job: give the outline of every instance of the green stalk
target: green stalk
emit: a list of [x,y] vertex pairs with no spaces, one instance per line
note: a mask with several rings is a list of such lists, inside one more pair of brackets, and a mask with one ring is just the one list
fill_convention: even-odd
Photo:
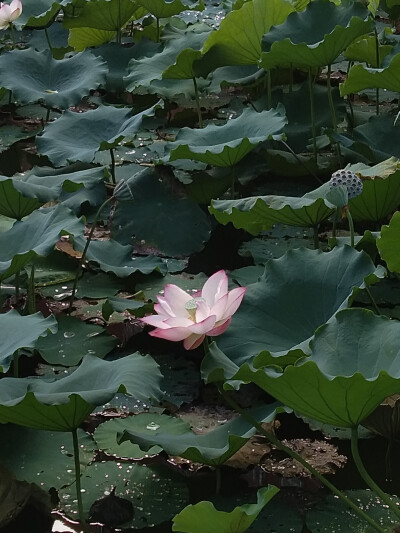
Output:
[[354,229],[354,225],[352,217],[348,206],[346,206],[345,210],[347,219],[349,224],[350,236],[350,243],[351,247],[355,248],[355,240],[354,238],[355,234]]
[[159,18],[156,17],[156,42],[159,43],[160,41],[160,23]]
[[278,438],[272,433],[265,430],[260,423],[243,409],[225,392],[220,383],[218,387],[220,393],[228,404],[237,412],[243,416],[247,420],[257,429],[259,433],[266,437],[270,442],[280,450],[285,452],[290,457],[298,462],[303,466],[325,486],[329,489],[348,506],[361,518],[371,525],[375,530],[381,533],[385,533],[386,530],[382,527],[370,517],[349,498],[338,489],[327,479],[321,474],[301,456],[280,442]]
[[338,207],[335,212],[333,216],[332,235],[333,238],[337,237],[336,236],[337,225],[338,217],[339,217],[341,213],[341,209],[342,208]]
[[75,473],[75,478],[76,492],[78,508],[78,514],[81,525],[85,533],[89,533],[90,531],[84,515],[82,498],[81,487],[81,475],[80,464],[79,445],[77,432],[77,428],[73,428],[71,432],[72,432],[73,444],[74,453]]
[[47,107],[46,117],[45,121],[47,122],[45,123],[48,123],[50,118],[51,108]]
[[310,111],[311,126],[312,130],[313,146],[313,152],[315,161],[317,164],[317,151],[316,136],[315,113],[314,103],[313,84],[311,66],[308,73],[309,89]]
[[101,205],[97,212],[94,220],[83,251],[80,259],[78,264],[77,273],[76,273],[72,290],[69,306],[69,310],[71,310],[73,304],[78,282],[80,277],[87,252],[90,243],[97,223],[101,213],[104,208],[109,202],[113,200],[113,197],[108,197]]
[[48,32],[47,28],[45,28],[45,35],[47,43],[49,47],[49,49],[52,53],[53,49]]
[[[376,61],[376,68],[379,68],[380,64],[379,42],[379,40],[377,30],[375,26],[374,30],[375,40]],[[376,115],[379,115],[379,89],[377,86],[376,91]]]
[[112,182],[115,186],[116,182],[115,169],[115,160],[114,149],[112,148],[110,149],[111,163],[111,169],[110,167]]
[[375,482],[370,476],[366,470],[360,456],[358,446],[358,432],[357,427],[351,429],[351,449],[354,462],[362,478],[372,491],[374,491],[378,496],[393,512],[400,520],[400,510],[396,504]]
[[24,314],[26,314],[30,315],[35,313],[36,309],[35,291],[34,274],[35,270],[34,269],[34,265],[32,265],[31,270],[30,276],[27,289],[27,298],[26,303],[25,310]]
[[18,270],[15,275],[15,298],[17,301],[20,295],[20,270]]
[[201,111],[199,94],[197,82],[195,76],[191,79],[193,80],[195,96],[196,106],[198,117],[199,128],[203,128],[202,114]]
[[379,308],[371,292],[369,287],[366,286],[365,289],[369,297],[377,315],[381,315]]
[[333,131],[336,132],[337,130],[337,119],[334,104],[332,95],[331,76],[331,64],[329,64],[328,67],[327,76],[327,80],[328,98],[331,114],[332,123]]

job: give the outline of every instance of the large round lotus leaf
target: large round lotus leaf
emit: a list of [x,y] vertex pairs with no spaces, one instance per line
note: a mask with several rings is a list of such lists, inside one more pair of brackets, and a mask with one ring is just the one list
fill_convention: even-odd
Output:
[[[158,465],[147,466],[135,465],[128,463],[117,463],[112,461],[94,463],[87,468],[81,480],[83,490],[82,495],[84,513],[89,517],[91,507],[94,502],[110,494],[114,487],[116,497],[124,498],[132,503],[134,510],[134,518],[128,523],[123,524],[124,528],[132,527],[140,530],[146,526],[150,528],[157,524],[168,521],[188,503],[188,490],[184,478],[173,469]],[[71,486],[60,491],[61,506],[69,516],[77,518],[75,487]]]
[[[347,533],[371,533],[372,529],[370,525],[333,494],[328,494],[324,499],[320,500],[317,504],[307,511],[306,515],[305,522],[310,531],[318,531],[318,533],[346,532]],[[381,500],[372,490],[350,490],[343,493],[354,502],[370,516],[374,520],[383,527],[388,527],[383,530],[389,532],[395,530],[398,525],[398,519],[387,505],[383,505]],[[396,496],[390,496],[399,507],[400,501]]]
[[0,280],[5,279],[20,270],[36,256],[46,256],[51,252],[62,234],[69,233],[75,235],[83,234],[84,228],[83,220],[77,218],[68,208],[59,205],[57,206],[35,211],[24,220],[16,223],[11,229],[0,234]]
[[109,334],[100,326],[87,323],[77,318],[69,316],[60,315],[57,317],[58,327],[57,333],[53,335],[40,339],[36,344],[36,348],[46,362],[53,365],[74,366],[79,364],[83,357],[87,354],[95,355],[102,358],[110,352],[117,344],[117,339]]
[[337,313],[333,320],[319,328],[310,344],[311,355],[302,359],[295,365],[287,366],[282,372],[276,367],[262,367],[263,356],[258,357],[256,370],[247,364],[242,366],[232,379],[254,382],[264,390],[301,414],[331,425],[342,427],[356,427],[387,397],[398,392],[400,384],[400,347],[398,341],[400,333],[400,324],[385,317],[376,315],[365,309],[345,309]]
[[152,55],[161,49],[161,45],[147,39],[142,39],[139,43],[135,43],[135,45],[127,48],[121,46],[117,43],[108,43],[91,51],[92,53],[99,56],[106,61],[109,71],[107,75],[105,88],[107,92],[115,91],[116,92],[121,92],[125,91],[125,85],[122,78],[127,74],[127,68],[130,60]]
[[138,9],[137,3],[130,0],[93,0],[83,4],[78,16],[74,17],[64,17],[63,24],[67,29],[76,28],[92,28],[114,32],[119,31],[131,18]]
[[24,196],[14,185],[14,179],[0,175],[0,214],[7,217],[20,220],[31,213],[43,204],[36,199],[38,198]]
[[400,273],[400,212],[396,211],[392,217],[388,226],[382,226],[381,231],[381,236],[377,241],[377,245],[381,258],[386,262],[388,269],[392,272]]
[[134,234],[136,242],[145,241],[146,246],[159,250],[167,256],[186,256],[201,250],[210,235],[210,221],[198,205],[192,200],[184,196],[184,191],[177,189],[177,184],[162,178],[152,169],[145,169],[126,181],[126,185],[133,196],[132,200],[117,203],[111,226],[112,237],[123,244],[131,243]]
[[363,191],[361,195],[350,199],[349,204],[350,211],[352,216],[355,221],[362,221],[379,222],[383,220],[395,210],[400,203],[400,170],[397,170],[387,177],[376,176],[371,179],[363,179]]
[[[189,53],[189,57],[184,56],[179,62],[184,67],[183,71],[179,73],[178,79],[190,79],[194,77],[192,70],[194,60],[202,54],[199,51],[203,44],[209,33],[205,32],[198,33],[193,31],[188,31],[181,37],[170,40],[165,46],[163,50],[145,57],[138,59],[132,59],[129,63],[128,69],[129,73],[124,79],[127,91],[132,91],[139,87],[147,87],[151,85],[153,81],[163,79],[163,73],[173,65],[172,75],[177,69],[178,58],[185,51]],[[177,75],[165,76],[176,79]]]
[[73,28],[69,30],[69,35],[68,44],[77,51],[82,51],[90,47],[95,47],[100,46],[113,40],[116,36],[116,32],[87,27],[80,28]]
[[[64,486],[73,484],[75,480],[75,471],[72,439],[70,433],[52,432],[18,426],[13,424],[8,424],[1,427],[0,451],[2,460],[13,473],[17,479],[39,484],[47,491],[53,487],[59,489]],[[82,472],[94,458],[96,448],[92,437],[82,430],[78,429],[80,467]]]
[[[173,64],[163,71],[162,76],[163,78],[172,79],[191,79],[195,78],[195,62],[201,58],[202,54],[200,50],[210,32],[201,32],[203,33],[195,34],[197,37],[196,45],[189,48],[188,44],[185,49],[178,53]],[[172,40],[170,43],[176,42],[178,40]]]
[[31,48],[24,50],[14,50],[0,55],[0,75],[2,86],[12,91],[14,99],[22,103],[42,102],[48,107],[56,107],[65,109],[80,102],[83,96],[88,95],[91,89],[95,89],[105,81],[107,69],[106,65],[101,59],[86,51],[62,60],[55,60],[50,50],[38,51]]
[[36,0],[33,2],[23,2],[23,10],[20,16],[12,23],[19,29],[25,26],[35,28],[45,27],[51,24],[61,7],[61,3],[53,0]]
[[261,37],[268,32],[273,25],[278,25],[284,22],[286,18],[294,9],[291,3],[284,0],[271,0],[267,3],[263,0],[254,0],[244,3],[242,7],[231,11],[222,21],[219,29],[209,36],[203,48],[203,53],[206,54],[201,66],[204,72],[208,72],[220,66],[229,65],[242,65],[257,64],[261,55]]
[[33,348],[39,337],[45,336],[50,332],[54,333],[57,329],[57,323],[53,315],[45,319],[40,312],[26,316],[21,316],[16,310],[12,310],[6,313],[0,314],[0,329],[3,333],[0,348],[0,371],[3,372],[8,370],[14,353],[21,348]]
[[[347,60],[352,61],[362,62],[366,63],[372,67],[377,68],[381,66],[383,60],[391,51],[393,47],[392,45],[383,45],[379,44],[377,49],[377,43],[375,35],[370,35],[355,42],[348,46],[344,53]],[[379,59],[379,64],[377,64],[377,54]]]
[[154,107],[132,116],[131,108],[119,108],[101,105],[97,109],[79,113],[67,111],[56,121],[47,125],[42,135],[35,138],[38,152],[48,156],[55,166],[63,166],[69,162],[78,161],[90,163],[94,158],[97,151],[115,148],[125,136],[136,133],[141,128],[143,117],[154,115]]
[[166,144],[170,155],[165,157],[165,161],[174,161],[178,159],[190,159],[221,167],[236,165],[239,161],[259,144],[269,139],[281,139],[284,126],[287,122],[283,107],[279,106],[277,108],[258,113],[250,108],[246,108],[238,118],[230,120],[224,125],[219,126],[211,124],[201,129],[184,128],[180,130],[174,142]]
[[247,504],[237,507],[230,512],[218,511],[210,501],[203,501],[187,507],[174,517],[172,531],[176,531],[188,533],[220,533],[244,533],[256,519],[264,507],[280,489],[274,486],[260,488],[257,494],[257,504]]
[[343,96],[351,93],[355,93],[367,88],[381,88],[396,92],[400,92],[400,55],[396,49],[396,53],[388,57],[387,60],[389,60],[388,64],[382,68],[367,68],[360,64],[355,65],[351,68],[345,81],[345,82],[340,85],[340,91]]
[[227,331],[217,339],[218,345],[223,352],[238,365],[250,360],[264,350],[276,353],[287,351],[307,341],[319,326],[328,321],[340,309],[349,305],[354,289],[371,283],[384,276],[382,267],[377,268],[365,252],[359,252],[348,246],[335,248],[327,253],[310,249],[290,250],[282,258],[271,260],[266,263],[265,273],[259,281],[248,286],[243,302],[235,314]]
[[386,114],[379,115],[371,117],[366,123],[356,127],[353,131],[353,139],[355,143],[362,143],[371,149],[373,155],[378,162],[393,156],[400,158],[400,128],[398,124],[394,124],[394,118]]
[[118,444],[117,441],[117,434],[127,430],[132,430],[149,434],[150,435],[164,431],[170,434],[179,435],[186,433],[190,430],[190,425],[181,419],[161,414],[149,413],[143,413],[125,418],[121,418],[112,420],[99,425],[95,430],[94,437],[99,449],[120,458],[128,458],[141,459],[150,455],[158,454],[163,449],[159,446],[153,446],[146,452],[142,451],[139,446],[128,441]]
[[[171,455],[179,456],[198,463],[210,465],[221,465],[241,448],[256,431],[253,425],[242,415],[207,433],[196,434],[191,431],[177,435],[168,430],[168,425],[159,427],[154,430],[144,429],[126,429],[118,435],[118,441],[122,443],[127,440],[139,445],[144,450],[149,450],[152,446],[157,445],[163,448],[165,452]],[[280,404],[274,403],[250,409],[249,414],[260,422],[272,422],[279,412],[285,412],[285,408]]]
[[323,186],[301,197],[279,196],[256,196],[234,200],[212,200],[209,210],[219,222],[226,225],[230,222],[237,228],[243,229],[256,236],[262,231],[272,228],[274,224],[279,223],[292,226],[311,227],[316,226],[328,218],[336,211],[336,207],[326,199],[330,188],[326,185]]
[[133,354],[117,360],[105,361],[91,355],[85,356],[80,366],[72,373],[60,379],[53,379],[32,377],[24,378],[4,378],[0,380],[0,423],[10,422],[32,428],[56,431],[69,431],[78,427],[96,406],[105,404],[118,392],[128,393],[140,400],[160,399],[162,395],[159,385],[161,377],[157,365],[151,357]]
[[[7,179],[12,180],[13,187],[23,196],[31,199],[31,203],[35,198],[44,203],[59,199],[63,191],[67,193],[72,193],[84,188],[90,190],[95,188],[104,181],[105,171],[103,167],[96,167],[86,168],[82,165],[75,164],[61,169],[55,169],[47,167],[35,167],[31,170],[23,174],[14,176]],[[14,206],[15,201],[12,196],[11,200],[8,193],[7,199]],[[0,204],[6,201],[5,199],[1,199]],[[0,181],[0,187],[3,185]]]
[[[139,272],[143,274],[149,274],[155,271],[165,274],[169,271],[169,265],[173,270],[172,261],[161,258],[153,255],[139,256],[133,256],[133,246],[128,244],[123,245],[112,239],[107,240],[92,240],[87,251],[87,260],[96,262],[104,272],[111,272],[120,278],[124,278],[134,273]],[[74,247],[79,250],[83,250],[88,239],[81,237],[74,238]],[[177,270],[183,270],[183,266]]]
[[303,67],[322,67],[333,63],[342,51],[359,36],[369,33],[372,27],[372,21],[369,16],[368,10],[360,3],[343,4],[339,5],[322,0],[317,0],[309,3],[304,11],[291,13],[283,24],[274,27],[262,38],[262,47],[261,64],[263,68],[268,69],[291,64]]

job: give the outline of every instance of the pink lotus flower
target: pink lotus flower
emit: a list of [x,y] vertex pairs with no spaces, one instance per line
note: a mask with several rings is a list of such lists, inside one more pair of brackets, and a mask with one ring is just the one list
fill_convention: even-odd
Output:
[[14,20],[15,20],[21,15],[22,11],[22,4],[21,0],[12,0],[11,4],[5,4],[0,1],[0,30],[8,28]]
[[174,284],[165,285],[164,296],[158,296],[158,303],[154,307],[157,314],[140,319],[145,323],[157,328],[149,333],[153,336],[173,341],[184,341],[184,348],[188,350],[197,348],[203,341],[206,336],[217,336],[223,333],[230,324],[232,316],[238,308],[246,292],[246,288],[238,288],[228,291],[228,278],[225,271],[221,270],[211,276],[204,285],[201,291],[191,295]]

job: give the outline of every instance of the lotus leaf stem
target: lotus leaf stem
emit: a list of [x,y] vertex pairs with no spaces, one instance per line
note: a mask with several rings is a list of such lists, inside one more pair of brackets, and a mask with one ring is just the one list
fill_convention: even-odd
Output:
[[361,457],[359,453],[358,444],[358,431],[357,426],[351,429],[351,450],[354,462],[362,478],[372,491],[374,491],[377,495],[393,512],[400,520],[400,509],[387,493],[382,490],[371,477],[366,470],[362,461]]
[[104,201],[99,208],[97,212],[90,231],[81,257],[79,261],[77,271],[75,277],[68,309],[71,311],[74,300],[75,295],[77,288],[78,281],[80,277],[87,252],[90,243],[94,233],[95,228],[101,213],[105,206],[115,198],[111,196]]
[[13,23],[11,21],[10,25],[12,40],[12,49],[14,50],[16,47],[15,36],[15,32]]
[[193,81],[195,97],[196,107],[197,110],[199,127],[203,129],[203,125],[202,116],[200,102],[198,87],[196,78],[194,76],[192,79]]
[[47,28],[45,28],[45,35],[47,43],[49,47],[49,49],[52,53],[53,51],[53,49],[48,32]]
[[[374,31],[375,39],[376,63],[376,68],[379,69],[380,65],[379,41],[379,39],[377,29],[375,25]],[[376,91],[376,115],[379,115],[379,89],[377,86]]]
[[354,223],[348,206],[346,206],[345,209],[346,216],[349,224],[350,236],[350,243],[351,247],[355,248],[355,240]]
[[74,453],[75,475],[75,481],[76,491],[78,510],[78,514],[81,525],[85,533],[89,533],[89,528],[84,515],[82,498],[81,485],[80,455],[79,454],[79,445],[77,431],[77,427],[72,430],[73,445]]
[[314,245],[314,249],[318,250],[320,248],[319,237],[318,230],[319,232],[319,226],[318,224],[313,226],[313,233]]
[[317,153],[316,132],[315,117],[314,96],[313,89],[312,70],[310,66],[308,74],[309,89],[310,111],[310,115],[312,132],[313,144],[313,152],[315,161],[317,164]]
[[159,43],[160,41],[160,21],[158,17],[156,17],[156,42]]
[[17,301],[20,295],[20,270],[18,270],[15,275],[15,298]]
[[110,167],[112,182],[115,186],[116,182],[115,169],[115,158],[114,149],[112,148],[110,149],[111,163],[111,169]]
[[35,288],[34,278],[35,270],[33,263],[32,265],[30,275],[27,288],[27,297],[25,309],[24,314],[28,314],[29,315],[35,313],[36,309]]
[[377,315],[381,315],[379,308],[373,296],[369,287],[367,286],[366,285],[365,289],[369,297]]
[[229,394],[223,390],[222,384],[218,384],[218,388],[220,393],[225,400],[234,410],[240,414],[254,426],[258,432],[268,439],[278,449],[285,452],[290,457],[298,462],[303,466],[325,486],[329,489],[348,506],[361,518],[365,520],[375,530],[381,533],[388,532],[361,509],[349,498],[333,485],[326,477],[321,474],[300,455],[287,446],[284,445],[274,434],[265,430],[262,425],[245,410],[241,408]]

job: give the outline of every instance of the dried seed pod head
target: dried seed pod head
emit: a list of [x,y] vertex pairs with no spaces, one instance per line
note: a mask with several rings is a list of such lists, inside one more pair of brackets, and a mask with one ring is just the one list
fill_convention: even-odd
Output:
[[340,185],[346,186],[348,193],[348,199],[353,198],[360,195],[363,189],[363,182],[355,173],[350,170],[341,169],[333,173],[329,183],[330,188],[336,187]]

